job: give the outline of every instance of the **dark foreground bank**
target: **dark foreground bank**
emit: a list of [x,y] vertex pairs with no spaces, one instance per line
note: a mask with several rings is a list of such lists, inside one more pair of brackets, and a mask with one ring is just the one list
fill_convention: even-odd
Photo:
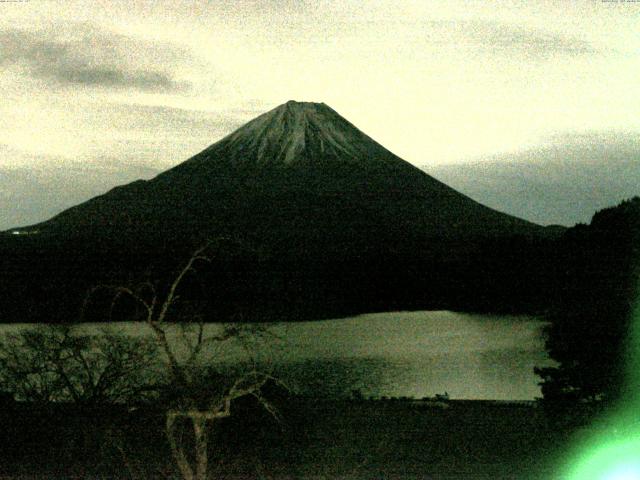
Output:
[[[248,400],[238,403],[233,416],[214,425],[210,438],[210,478],[335,478],[538,479],[553,478],[553,466],[569,440],[569,433],[561,431],[544,410],[533,405],[454,401],[438,403],[402,400],[374,401],[324,401],[296,398],[280,402],[280,422]],[[1,413],[0,478],[179,478],[164,433],[163,411],[149,408],[133,410],[125,408],[82,408],[60,405],[39,408],[32,405],[14,404],[5,406]],[[189,430],[185,429],[184,442],[190,442]]]

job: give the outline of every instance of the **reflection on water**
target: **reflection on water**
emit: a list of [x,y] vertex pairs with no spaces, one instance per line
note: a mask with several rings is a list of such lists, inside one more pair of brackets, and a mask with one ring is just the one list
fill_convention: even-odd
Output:
[[347,395],[357,388],[366,396],[405,396],[419,398],[447,391],[452,398],[511,399],[531,399],[540,396],[539,379],[533,373],[534,366],[551,365],[545,350],[542,334],[544,323],[537,318],[459,314],[454,312],[397,312],[365,315],[339,320],[275,326],[275,331],[284,330],[285,347],[278,357],[279,369],[309,393],[333,395]]
[[[542,336],[543,321],[530,317],[472,315],[443,311],[399,312],[363,315],[344,319],[271,325],[270,330],[275,334],[245,348],[232,342],[208,350],[208,356],[223,363],[254,361],[262,367],[272,371],[298,392],[318,396],[347,396],[357,389],[366,397],[397,396],[420,398],[447,391],[452,398],[511,399],[533,399],[541,394],[532,367],[549,365]],[[132,335],[149,334],[145,324],[120,323],[108,327]],[[169,338],[174,345],[180,345],[179,328],[173,326]],[[206,325],[207,335],[220,331],[220,325]],[[94,332],[105,325],[87,325],[82,328]],[[3,331],[14,330],[25,326],[5,325]]]

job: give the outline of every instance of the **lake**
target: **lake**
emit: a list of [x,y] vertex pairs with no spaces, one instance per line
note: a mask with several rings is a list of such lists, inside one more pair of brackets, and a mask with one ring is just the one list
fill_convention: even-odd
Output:
[[[268,329],[274,334],[245,348],[233,343],[217,346],[207,352],[210,357],[234,362],[251,360],[270,370],[293,389],[301,393],[329,397],[348,396],[357,389],[366,397],[407,397],[420,398],[446,392],[454,399],[530,400],[540,396],[539,379],[533,372],[534,366],[552,365],[545,351],[542,330],[546,324],[536,317],[465,314],[447,311],[422,311],[367,314],[349,318],[309,322],[271,324]],[[112,324],[108,327],[134,336],[148,333],[147,325],[132,323]],[[173,324],[169,336],[172,343],[180,345],[180,329]],[[28,327],[24,325],[13,324],[0,327],[4,332]],[[219,324],[206,325],[205,333],[212,334],[221,329]],[[105,325],[82,325],[83,330],[95,331]]]

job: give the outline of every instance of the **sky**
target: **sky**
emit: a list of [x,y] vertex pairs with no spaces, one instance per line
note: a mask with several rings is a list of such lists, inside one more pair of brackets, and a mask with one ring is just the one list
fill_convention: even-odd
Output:
[[[526,151],[546,151],[581,142],[586,149],[603,141],[640,146],[640,2],[585,0],[421,1],[246,0],[224,1],[87,1],[0,1],[0,175],[0,229],[14,222],[43,219],[65,202],[56,197],[39,203],[32,198],[46,196],[47,178],[58,175],[65,179],[69,198],[83,198],[86,182],[104,187],[110,172],[157,172],[185,160],[252,118],[289,100],[324,102],[390,150],[415,165],[426,168],[504,158]],[[26,186],[20,188],[11,175],[22,174]]]

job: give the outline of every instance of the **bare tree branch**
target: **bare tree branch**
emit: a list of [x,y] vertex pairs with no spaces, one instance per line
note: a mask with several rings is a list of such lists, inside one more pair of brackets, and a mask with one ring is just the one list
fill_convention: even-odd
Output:
[[[208,242],[203,246],[195,251],[183,269],[179,273],[172,283],[166,298],[161,307],[157,320],[156,319],[152,320],[157,323],[161,323],[165,320],[168,310],[177,298],[176,297],[176,291],[187,273],[191,272],[196,261],[201,261],[210,263],[211,259],[203,254],[209,246],[210,242]],[[149,317],[150,321],[153,317]]]
[[181,474],[184,480],[194,480],[194,473],[184,452],[182,442],[177,440],[176,423],[178,417],[170,413],[166,415],[166,431],[173,457],[177,464]]
[[[276,408],[262,394],[263,387],[270,381],[276,381],[271,375],[260,372],[254,366],[254,370],[239,378],[228,388],[224,389],[223,376],[197,365],[199,358],[213,345],[218,345],[232,339],[238,341],[247,352],[251,352],[251,342],[268,336],[265,328],[236,324],[226,324],[218,334],[206,335],[201,313],[194,313],[189,323],[180,325],[178,333],[187,350],[186,359],[179,358],[169,340],[167,326],[170,313],[180,298],[180,289],[188,276],[198,274],[198,264],[209,264],[213,261],[207,251],[212,243],[208,241],[195,251],[169,284],[165,294],[151,282],[143,282],[132,288],[114,285],[100,285],[91,290],[85,302],[85,307],[93,293],[103,289],[112,292],[110,312],[114,310],[117,303],[126,296],[144,308],[145,314],[144,322],[149,326],[157,346],[164,354],[171,380],[167,387],[167,393],[170,403],[166,413],[165,430],[174,459],[184,480],[203,480],[207,477],[208,461],[208,430],[213,422],[230,416],[233,401],[243,397],[252,397],[270,414],[278,420],[279,416]],[[193,466],[184,450],[184,444],[181,439],[182,429],[185,423],[191,425],[194,439]],[[109,374],[102,372],[95,385],[96,394],[104,389],[110,382]],[[221,384],[218,391],[205,383],[212,380]],[[195,330],[188,329],[196,322]]]
[[81,403],[96,403],[100,402],[117,403],[134,399],[126,396],[128,391],[133,395],[138,389],[150,387],[143,377],[156,359],[155,345],[146,340],[138,340],[105,333],[101,336],[75,333],[73,329],[65,326],[46,326],[7,336],[0,340],[0,382],[13,391],[18,398],[23,400],[70,401]]

